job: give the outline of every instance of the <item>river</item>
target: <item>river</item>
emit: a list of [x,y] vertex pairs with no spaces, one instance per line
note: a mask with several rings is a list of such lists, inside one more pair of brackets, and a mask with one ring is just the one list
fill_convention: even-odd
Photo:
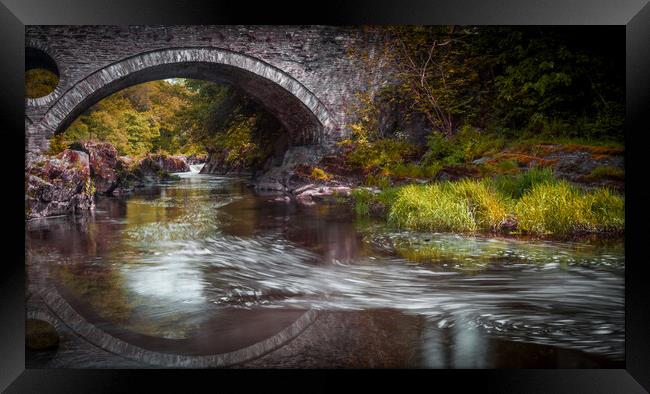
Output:
[[[27,367],[153,367],[168,354],[198,359],[213,354],[237,354],[223,366],[248,367],[381,367],[482,368],[520,367],[547,368],[624,367],[624,251],[622,239],[561,242],[410,232],[392,228],[376,220],[358,218],[343,204],[297,205],[272,195],[255,195],[242,179],[196,174],[198,166],[178,180],[143,188],[124,198],[99,197],[94,216],[31,221],[26,224],[28,286],[32,294],[49,287],[65,302],[45,307],[62,318],[62,342],[57,352],[27,352]],[[147,351],[147,358],[106,348],[73,318],[98,329],[110,339]]]

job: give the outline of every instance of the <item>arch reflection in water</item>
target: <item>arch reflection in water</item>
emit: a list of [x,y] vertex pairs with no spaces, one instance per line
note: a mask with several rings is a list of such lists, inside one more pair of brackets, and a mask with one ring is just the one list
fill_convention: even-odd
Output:
[[[619,365],[623,358],[623,291],[624,257],[619,243],[606,244],[525,242],[437,235],[408,234],[411,244],[403,245],[404,233],[372,223],[355,221],[350,213],[338,206],[304,207],[254,195],[237,179],[187,174],[179,182],[154,186],[123,199],[101,198],[94,218],[83,220],[61,219],[28,226],[27,235],[30,250],[51,273],[49,278],[63,297],[85,319],[115,337],[142,348],[164,353],[194,355],[235,351],[272,337],[291,325],[309,309],[319,310],[322,317],[304,327],[292,342],[246,365],[266,366],[287,365],[287,357],[315,366],[342,366],[358,353],[357,366],[497,367],[502,366],[570,366]],[[406,246],[420,249],[429,244],[442,245],[444,250],[470,250],[481,263],[470,270],[457,267],[461,258],[438,256],[442,260],[417,263],[404,258]],[[401,339],[389,333],[399,329],[407,333]],[[556,263],[552,256],[565,256],[564,262]]]

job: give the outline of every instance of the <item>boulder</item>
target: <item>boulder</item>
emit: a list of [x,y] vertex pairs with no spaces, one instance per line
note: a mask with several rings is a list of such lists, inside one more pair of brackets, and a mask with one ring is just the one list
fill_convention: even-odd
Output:
[[330,197],[339,196],[349,196],[351,192],[351,188],[344,186],[323,186],[308,185],[295,191],[294,192],[296,201],[306,205],[312,205],[315,200],[322,201],[326,200]]
[[517,229],[518,223],[517,219],[514,217],[508,217],[501,222],[498,227],[501,232],[508,233],[515,231]]
[[187,164],[190,165],[202,164],[207,163],[208,159],[207,155],[191,155],[186,157]]
[[228,160],[228,150],[224,149],[211,151],[206,160],[204,165],[199,172],[202,174],[231,175],[251,175],[253,169],[248,165],[246,160],[241,159],[233,161]]
[[70,145],[71,148],[87,153],[90,160],[90,165],[91,175],[95,184],[97,194],[110,194],[117,186],[118,176],[116,170],[116,166],[118,161],[117,150],[112,144],[105,142],[87,141],[77,142]]
[[287,170],[281,167],[274,167],[263,175],[255,180],[255,189],[263,191],[287,191],[285,186],[287,175]]
[[134,171],[145,177],[158,177],[163,171],[157,159],[150,155],[143,157],[139,162],[135,162],[134,167]]
[[185,157],[181,156],[176,156],[157,154],[159,155],[153,155],[152,159],[156,161],[158,165],[163,171],[168,173],[181,172],[189,172],[190,168],[188,163]]
[[314,184],[308,184],[306,185],[305,185],[293,190],[292,192],[294,195],[298,195],[310,189],[312,189],[316,187],[316,185]]
[[290,198],[288,196],[282,195],[284,196],[279,196],[274,198],[270,200],[267,201],[271,202],[282,202],[286,203],[290,202]]
[[27,166],[25,175],[26,179],[26,218],[30,219],[61,215],[74,214],[88,212],[94,210],[94,196],[95,188],[90,174],[89,159],[88,155],[84,152],[72,150],[66,150],[55,156],[42,156],[30,160]]

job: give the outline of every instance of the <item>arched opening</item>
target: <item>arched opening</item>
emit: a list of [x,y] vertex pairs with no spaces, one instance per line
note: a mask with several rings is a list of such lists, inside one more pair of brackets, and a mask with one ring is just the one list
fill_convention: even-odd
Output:
[[306,145],[322,143],[326,139],[325,135],[336,127],[328,111],[312,93],[288,74],[260,60],[244,55],[224,50],[212,48],[178,48],[144,53],[110,65],[90,75],[73,86],[50,108],[43,119],[43,127],[51,133],[60,132],[85,110],[106,96],[132,85],[160,79],[177,78],[187,78],[203,80],[232,85],[249,95],[278,119],[289,133],[291,145]]
[[54,91],[59,82],[60,74],[58,67],[54,59],[41,49],[30,47],[25,48],[25,96],[28,98],[38,98],[46,96]]
[[[56,155],[69,148],[88,152],[91,156],[91,170],[96,166],[119,167],[119,162],[141,159],[146,155],[155,155],[157,161],[170,163],[161,165],[166,171],[173,172],[189,171],[190,166],[206,163],[203,173],[250,175],[257,175],[282,162],[282,158],[288,147],[290,138],[284,125],[260,103],[242,90],[232,85],[217,83],[205,80],[173,78],[151,81],[132,85],[105,97],[88,108],[73,120],[62,124],[57,133],[50,138],[49,154]],[[90,150],[104,150],[96,154],[108,154],[107,148],[117,154],[116,162],[97,163]],[[187,161],[188,166],[182,164],[173,160]],[[101,148],[97,143],[109,145]]]
[[180,63],[182,64],[161,65],[132,73],[125,77],[92,92],[79,104],[72,109],[57,126],[56,131],[58,133],[66,129],[79,115],[102,99],[114,93],[132,86],[151,81],[178,78],[208,81],[231,86],[235,90],[250,97],[261,106],[278,119],[289,134],[292,144],[297,145],[313,144],[318,141],[323,128],[318,119],[294,96],[283,88],[263,78],[246,71],[229,66],[200,63]]

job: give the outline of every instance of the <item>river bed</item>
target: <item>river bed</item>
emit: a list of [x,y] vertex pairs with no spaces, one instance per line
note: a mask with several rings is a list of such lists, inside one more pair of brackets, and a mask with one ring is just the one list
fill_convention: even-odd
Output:
[[[409,232],[390,227],[376,220],[357,218],[345,204],[302,205],[251,192],[243,179],[192,173],[182,173],[179,180],[140,189],[128,197],[100,197],[91,217],[53,218],[26,223],[28,287],[34,293],[49,287],[86,323],[116,339],[152,353],[194,357],[237,352],[235,367],[383,367],[472,368],[528,367],[553,368],[624,367],[624,251],[622,239],[562,242]],[[102,348],[84,333],[77,335],[64,315],[61,325],[66,333],[58,351],[28,353],[28,367],[156,367],[155,358],[142,359]],[[272,337],[274,346],[249,350]]]

